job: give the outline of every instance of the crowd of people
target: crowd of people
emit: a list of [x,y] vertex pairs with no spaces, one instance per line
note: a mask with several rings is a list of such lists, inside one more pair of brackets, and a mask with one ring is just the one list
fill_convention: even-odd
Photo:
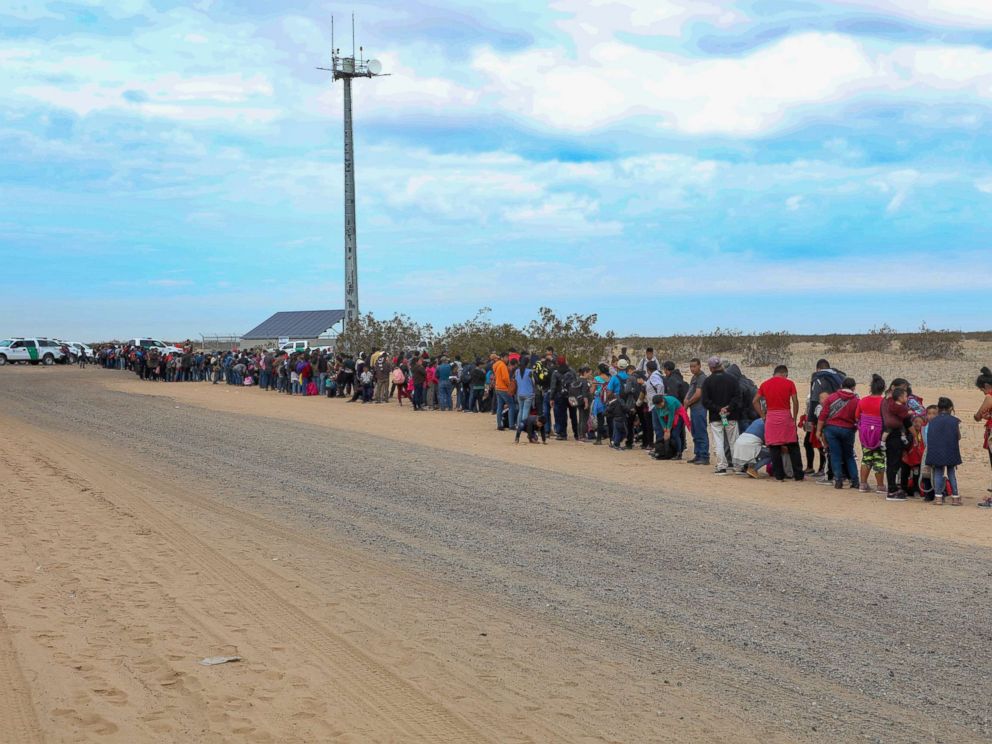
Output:
[[[107,368],[132,370],[142,380],[251,386],[288,395],[325,396],[366,404],[407,403],[413,411],[455,411],[493,414],[497,431],[515,431],[515,442],[547,444],[549,439],[607,446],[615,451],[643,450],[656,460],[684,460],[696,466],[714,465],[713,474],[814,482],[880,494],[893,503],[915,498],[934,504],[961,505],[956,469],[961,463],[961,424],[952,401],[944,396],[927,406],[905,378],[887,381],[873,374],[862,397],[855,380],[820,359],[802,396],[786,365],[778,365],[768,379],[756,385],[734,364],[716,356],[688,361],[688,380],[673,361],[660,361],[649,347],[635,364],[625,350],[602,363],[574,367],[551,347],[538,354],[512,349],[472,359],[430,355],[426,352],[334,354],[327,350],[280,352],[261,350],[202,352],[187,344],[181,353],[162,355],[156,348],[108,347],[97,352],[97,363]],[[983,367],[975,383],[986,397],[973,419],[984,423],[984,446],[992,463],[992,371]],[[992,509],[992,496],[984,496],[977,505]]]

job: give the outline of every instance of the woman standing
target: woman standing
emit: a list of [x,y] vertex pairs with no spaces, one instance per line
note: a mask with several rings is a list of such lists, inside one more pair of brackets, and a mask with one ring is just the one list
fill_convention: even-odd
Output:
[[[974,416],[975,421],[980,422],[984,420],[985,424],[984,441],[984,447],[988,452],[990,462],[992,466],[992,371],[987,367],[983,367],[979,376],[976,381],[976,387],[984,393],[985,397],[982,404]],[[992,509],[992,495],[979,502],[978,507]],[[992,486],[988,490],[992,493]]]
[[828,444],[836,489],[842,489],[845,470],[851,475],[851,488],[859,488],[857,464],[854,453],[854,446],[856,431],[855,415],[859,398],[854,391],[856,383],[853,378],[848,377],[843,380],[841,389],[829,395],[823,404],[821,413],[817,416],[818,435],[820,439]]
[[883,441],[885,445],[887,488],[886,501],[905,501],[907,497],[905,489],[900,487],[898,483],[903,451],[908,442],[907,427],[911,414],[907,405],[908,393],[904,387],[896,387],[891,390],[890,396],[882,401],[880,408],[884,426]]
[[530,366],[529,356],[523,355],[514,374],[514,379],[516,386],[517,408],[517,416],[516,427],[518,434],[524,427],[532,409],[535,391],[533,377],[533,371]]
[[886,469],[886,455],[882,437],[884,426],[881,415],[881,405],[884,399],[885,381],[877,374],[873,374],[870,386],[870,394],[859,401],[856,413],[859,437],[862,449],[862,455],[860,476],[861,480],[860,490],[867,493],[870,489],[868,483],[869,473],[875,471],[876,493],[887,493],[882,480]]

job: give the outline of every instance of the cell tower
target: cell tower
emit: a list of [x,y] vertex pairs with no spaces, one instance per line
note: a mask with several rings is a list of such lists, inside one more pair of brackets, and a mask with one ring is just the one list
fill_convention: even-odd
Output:
[[352,14],[352,37],[353,47],[351,56],[342,56],[339,49],[334,46],[334,28],[332,16],[332,67],[318,69],[332,72],[332,81],[342,80],[344,84],[344,250],[345,266],[345,311],[344,328],[359,317],[356,213],[355,204],[354,151],[352,117],[352,80],[356,78],[370,78],[382,75],[382,66],[378,60],[364,60],[364,49],[360,46],[355,54],[355,22]]

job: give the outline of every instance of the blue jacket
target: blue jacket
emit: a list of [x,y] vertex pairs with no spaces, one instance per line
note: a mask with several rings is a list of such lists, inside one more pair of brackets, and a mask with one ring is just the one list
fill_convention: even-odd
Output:
[[517,397],[529,397],[534,395],[533,369],[528,368],[524,370],[518,369],[514,375],[517,387]]

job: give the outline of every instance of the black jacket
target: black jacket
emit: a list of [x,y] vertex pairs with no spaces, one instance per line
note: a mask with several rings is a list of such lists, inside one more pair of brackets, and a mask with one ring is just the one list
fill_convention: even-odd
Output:
[[740,413],[740,388],[738,382],[735,378],[723,371],[719,371],[712,374],[703,382],[701,402],[704,407],[709,413],[709,422],[715,422],[720,421],[720,409],[728,407],[728,419],[736,421]]

